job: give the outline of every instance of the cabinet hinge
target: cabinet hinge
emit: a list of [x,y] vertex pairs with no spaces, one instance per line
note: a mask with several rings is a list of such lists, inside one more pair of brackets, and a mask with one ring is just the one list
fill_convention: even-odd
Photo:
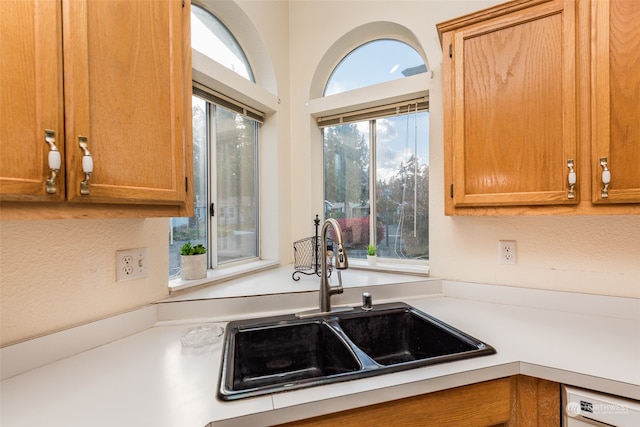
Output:
[[454,196],[454,185],[452,184],[450,184],[450,198],[453,198]]
[[450,43],[448,48],[449,52],[449,57],[452,58],[452,43]]
[[215,216],[215,205],[216,204],[212,203],[210,205],[210,216],[213,217]]
[[189,191],[188,181],[188,177],[185,177],[185,192],[188,193]]

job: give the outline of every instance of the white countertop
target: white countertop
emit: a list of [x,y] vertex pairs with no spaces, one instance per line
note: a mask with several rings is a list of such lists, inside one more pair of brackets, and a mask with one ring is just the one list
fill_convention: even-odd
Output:
[[[639,299],[604,297],[472,284],[462,284],[444,281],[441,286],[444,294],[424,295],[416,299],[399,297],[412,305],[495,347],[498,354],[346,382],[230,402],[222,402],[216,399],[221,351],[221,342],[198,350],[181,347],[180,336],[185,329],[202,321],[200,314],[195,315],[199,320],[191,325],[189,320],[161,319],[155,326],[129,336],[9,378],[0,383],[0,423],[3,427],[76,426],[157,426],[268,425],[439,390],[520,373],[633,398],[640,399],[640,305]],[[181,301],[183,309],[190,302],[197,303],[186,298]],[[544,304],[552,296],[554,303]],[[290,307],[294,313],[300,307]]]

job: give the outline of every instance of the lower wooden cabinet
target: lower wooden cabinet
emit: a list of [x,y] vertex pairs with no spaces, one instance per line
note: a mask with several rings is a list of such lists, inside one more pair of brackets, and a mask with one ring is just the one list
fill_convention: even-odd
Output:
[[511,419],[506,425],[510,427],[551,427],[560,426],[561,422],[561,403],[560,384],[555,382],[522,375],[512,377],[512,414]]
[[506,426],[511,427],[549,427],[560,426],[560,383],[519,375],[460,387],[322,416],[285,424],[282,426],[327,427],[339,426],[344,427],[358,426],[379,427],[399,426],[460,427]]

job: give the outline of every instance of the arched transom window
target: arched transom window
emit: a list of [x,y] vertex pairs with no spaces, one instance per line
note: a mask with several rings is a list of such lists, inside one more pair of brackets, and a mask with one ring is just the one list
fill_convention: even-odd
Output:
[[414,48],[403,42],[391,39],[380,39],[363,44],[344,57],[331,74],[324,91],[324,96],[336,94],[355,89],[406,77],[417,74],[426,72],[427,68],[423,59]]
[[191,34],[192,48],[204,54],[250,81],[255,82],[252,70],[247,59],[246,55],[233,35],[228,29],[220,20],[210,13],[197,5],[192,5],[191,12]]

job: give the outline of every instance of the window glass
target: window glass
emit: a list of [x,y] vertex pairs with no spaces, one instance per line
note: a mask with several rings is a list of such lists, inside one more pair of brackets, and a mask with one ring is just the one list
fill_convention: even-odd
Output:
[[204,54],[250,81],[255,82],[253,74],[247,58],[239,44],[233,35],[222,22],[213,15],[197,5],[192,5],[191,10],[191,38],[192,48]]
[[257,234],[258,216],[257,195],[257,122],[220,107],[216,107],[216,138],[217,224],[217,262],[221,263],[249,258],[258,257]]
[[424,60],[414,48],[403,42],[389,39],[382,39],[365,43],[351,52],[337,65],[329,79],[324,92],[325,96],[331,95],[359,88],[406,77],[412,75],[426,72],[427,70]]
[[[180,272],[180,247],[188,241],[204,244],[208,250],[209,267],[214,268],[220,264],[258,257],[258,186],[257,182],[258,122],[202,99],[193,96],[194,177],[195,215],[190,218],[172,218],[170,229],[170,278],[178,277]],[[207,167],[212,164],[217,166],[212,170]]]
[[354,249],[359,257],[369,243],[369,155],[370,151],[369,128],[368,121],[355,123],[333,126],[324,128],[324,186],[325,218],[336,218],[341,226],[346,246],[350,249],[349,256],[354,255]]
[[[335,116],[319,117],[319,123],[323,131],[324,193],[324,218],[336,218],[341,226],[351,258],[365,258],[368,244],[376,245],[378,258],[429,260],[428,214],[429,208],[428,176],[429,172],[429,124],[428,97],[390,105],[384,100],[365,111],[345,108],[345,112]],[[424,60],[411,46],[397,40],[381,39],[365,43],[344,57],[331,74],[325,89],[325,96],[369,86],[427,71]]]
[[428,259],[428,221],[429,217],[428,162],[428,111],[376,120],[376,149],[375,153],[376,175],[376,229],[382,232],[376,239],[380,257],[418,259]]
[[[325,218],[337,218],[342,228],[346,246],[350,257],[365,258],[367,244],[377,245],[377,256],[383,258],[428,260],[428,112],[400,114],[394,117],[326,127],[323,131],[324,151],[324,184]],[[376,165],[371,172],[370,165]],[[374,191],[370,190],[374,181]]]

